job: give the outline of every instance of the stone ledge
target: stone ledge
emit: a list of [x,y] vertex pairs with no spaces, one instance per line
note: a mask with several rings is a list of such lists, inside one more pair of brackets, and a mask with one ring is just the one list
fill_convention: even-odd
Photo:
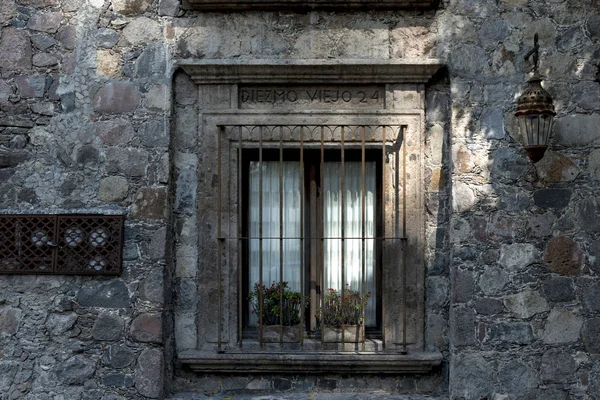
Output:
[[367,10],[418,10],[431,9],[438,6],[440,0],[187,0],[187,4],[184,8],[203,11],[233,11],[237,10],[241,11],[250,10],[278,10],[282,11],[289,10],[336,10],[360,9]]
[[312,84],[321,83],[331,84],[331,82],[360,84],[369,83],[425,83],[443,66],[442,62],[436,59],[396,60],[363,59],[333,60],[262,60],[258,59],[250,60],[191,60],[187,59],[177,61],[177,66],[181,67],[192,79],[197,84],[217,84],[252,83],[261,84],[284,83]]
[[305,373],[315,374],[322,373],[337,373],[350,374],[354,373],[367,374],[385,374],[428,373],[441,364],[442,356],[440,352],[424,352],[409,354],[374,353],[358,352],[354,353],[304,352],[237,353],[212,353],[196,351],[183,351],[178,356],[179,360],[196,372],[207,373],[217,372],[222,373]]

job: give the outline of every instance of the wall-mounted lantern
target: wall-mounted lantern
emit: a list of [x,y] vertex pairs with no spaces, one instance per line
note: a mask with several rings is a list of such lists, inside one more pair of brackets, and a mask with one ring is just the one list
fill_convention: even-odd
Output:
[[534,47],[525,57],[526,60],[533,55],[533,60],[534,64],[532,77],[528,80],[526,89],[517,100],[517,110],[515,114],[518,120],[520,133],[523,139],[524,148],[533,162],[537,162],[543,157],[548,145],[552,130],[553,123],[553,119],[555,115],[553,100],[547,91],[541,87],[542,77],[539,73],[538,69],[539,59],[539,51],[538,36],[536,32],[534,39]]

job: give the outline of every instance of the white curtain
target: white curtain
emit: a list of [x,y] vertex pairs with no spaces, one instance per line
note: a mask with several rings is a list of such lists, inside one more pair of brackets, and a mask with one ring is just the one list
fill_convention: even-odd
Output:
[[[260,177],[262,168],[262,238],[262,274],[262,283],[269,286],[280,281],[280,263],[283,267],[283,274],[282,281],[288,282],[288,291],[301,291],[301,241],[297,239],[283,239],[283,263],[280,262],[280,242],[279,237],[288,238],[296,238],[300,236],[301,213],[300,208],[301,204],[300,167],[300,162],[283,162],[282,186],[283,208],[283,231],[280,233],[280,163],[276,161],[263,161],[261,169],[258,162],[250,162],[249,185],[250,190],[249,199],[249,233],[252,238],[260,238]],[[250,290],[253,290],[255,284],[260,282],[260,239],[249,239]],[[257,321],[256,314],[251,314],[252,308],[249,304],[250,325],[256,325]]]
[[[341,188],[342,170],[340,162],[331,162],[325,164],[323,193],[324,197],[324,237],[332,239],[325,239],[324,243],[325,289],[332,288],[341,291],[343,285],[358,292],[362,292],[362,233],[362,179],[361,162],[344,162],[344,210],[342,210],[342,192]],[[366,326],[376,326],[376,297],[374,247],[375,227],[375,204],[376,176],[375,163],[369,161],[365,167],[365,237],[370,239],[365,240],[365,280],[366,284],[365,293],[370,292],[366,310]],[[342,251],[344,255],[344,271],[346,277],[342,277]],[[342,219],[344,223],[344,232],[345,242],[339,239],[342,235]]]

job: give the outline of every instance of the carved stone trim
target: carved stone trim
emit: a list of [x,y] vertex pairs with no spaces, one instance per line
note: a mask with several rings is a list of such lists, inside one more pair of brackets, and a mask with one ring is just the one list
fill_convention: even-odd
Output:
[[426,352],[411,354],[357,353],[346,354],[322,352],[318,353],[304,352],[293,353],[289,352],[283,353],[272,352],[268,353],[226,353],[222,354],[193,351],[179,353],[179,360],[190,367],[194,371],[204,373],[282,373],[304,373],[317,374],[321,373],[366,374],[382,374],[427,373],[441,365],[442,355],[438,352]]
[[346,10],[350,9],[381,10],[389,10],[398,9],[417,10],[430,9],[438,6],[440,0],[186,0],[185,8],[204,11],[233,10],[308,10],[318,9],[329,10],[339,9]]
[[310,84],[331,82],[360,84],[367,83],[423,83],[428,81],[443,64],[438,59],[414,60],[379,60],[366,59],[362,60],[180,60],[177,64],[198,84],[217,84],[248,83],[264,84],[283,83],[288,84],[297,83]]

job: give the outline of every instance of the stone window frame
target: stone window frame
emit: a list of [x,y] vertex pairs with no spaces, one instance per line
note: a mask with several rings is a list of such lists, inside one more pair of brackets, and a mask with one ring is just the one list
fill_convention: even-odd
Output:
[[351,9],[362,10],[424,10],[436,8],[439,4],[439,0],[185,0],[183,8],[201,11],[218,11],[275,10],[279,11],[292,10],[298,11],[317,10],[347,10]]
[[[414,300],[407,310],[407,344],[404,348],[396,320],[401,318],[398,305],[385,299],[384,340],[370,342],[367,352],[331,352],[322,347],[284,348],[277,344],[263,349],[247,344],[240,350],[237,345],[242,333],[236,318],[238,299],[236,288],[237,256],[223,257],[232,261],[221,270],[213,267],[217,262],[216,250],[217,232],[216,210],[209,209],[215,203],[214,193],[198,193],[206,198],[198,208],[198,225],[199,281],[215,283],[198,291],[198,312],[196,317],[197,343],[193,348],[178,348],[178,359],[197,372],[281,372],[316,373],[320,372],[403,373],[427,372],[441,363],[441,353],[424,351],[424,275],[425,265],[423,156],[424,140],[424,84],[441,65],[436,59],[417,63],[373,60],[284,61],[260,60],[223,61],[207,60],[203,61],[184,61],[179,64],[198,86],[200,105],[198,112],[198,138],[204,151],[216,153],[219,126],[245,124],[298,125],[316,123],[343,125],[349,120],[371,125],[386,124],[407,126],[406,156],[412,165],[407,168],[410,181],[408,213],[409,238],[406,265],[416,265],[420,267],[408,269],[407,286],[410,290],[408,298]],[[385,106],[383,110],[345,111],[309,110],[241,110],[238,103],[240,85],[257,84],[333,84],[383,84],[385,88]],[[207,176],[215,174],[218,163],[210,157],[198,157],[203,160],[197,169]],[[383,282],[392,286],[387,293],[397,293],[399,279],[390,268],[384,267]],[[215,299],[215,294],[226,291],[221,303]],[[223,282],[222,291],[217,287],[216,282]],[[176,318],[175,324],[186,324]],[[220,164],[227,169],[227,161]],[[216,346],[219,338],[223,346]],[[210,329],[219,325],[221,330]],[[337,348],[333,350],[358,350]],[[234,220],[233,213],[228,218]]]

